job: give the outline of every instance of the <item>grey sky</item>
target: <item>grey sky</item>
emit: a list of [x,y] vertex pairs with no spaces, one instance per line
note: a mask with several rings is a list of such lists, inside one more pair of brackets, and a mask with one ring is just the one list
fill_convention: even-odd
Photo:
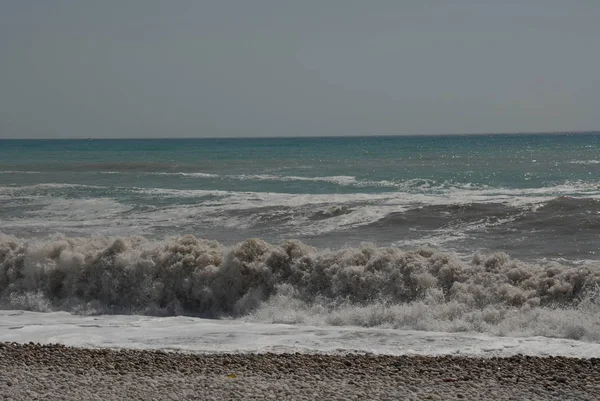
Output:
[[405,1],[353,0],[214,0],[210,1],[144,0],[2,0],[0,4],[0,138],[53,137],[139,137],[406,134],[594,130],[600,129],[600,1],[554,0]]

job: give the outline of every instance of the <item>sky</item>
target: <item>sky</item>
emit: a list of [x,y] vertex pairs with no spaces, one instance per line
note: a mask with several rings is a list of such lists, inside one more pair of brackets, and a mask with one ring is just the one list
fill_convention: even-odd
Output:
[[581,131],[600,130],[600,0],[417,0],[101,0],[1,0],[0,5],[0,138],[246,137],[251,136],[382,135],[511,132]]

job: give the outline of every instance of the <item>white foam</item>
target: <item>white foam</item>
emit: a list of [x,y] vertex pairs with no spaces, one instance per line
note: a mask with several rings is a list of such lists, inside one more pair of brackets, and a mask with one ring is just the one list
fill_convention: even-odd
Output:
[[[451,181],[438,182],[434,180],[418,178],[403,180],[378,180],[358,179],[353,176],[340,175],[336,176],[304,176],[288,175],[266,174],[220,174],[201,172],[144,172],[135,174],[141,174],[165,176],[176,176],[192,178],[216,178],[226,180],[253,181],[273,181],[290,182],[294,181],[315,182],[324,182],[339,185],[359,188],[370,187],[381,187],[394,188],[407,191],[436,191],[454,188],[469,190],[470,189],[484,189],[489,187],[486,185],[477,185],[470,183],[458,183]],[[106,171],[101,174],[121,174],[124,172],[114,171]]]
[[39,171],[31,171],[25,170],[27,171],[15,170],[2,170],[4,171],[0,171],[0,174],[41,174],[41,172]]
[[593,160],[573,160],[568,163],[574,164],[591,165],[593,165],[600,164],[600,160],[596,160],[592,159]]
[[0,341],[27,343],[60,343],[68,346],[140,349],[198,352],[305,352],[342,353],[353,352],[395,355],[440,355],[507,356],[519,354],[538,356],[552,355],[585,358],[600,357],[600,344],[588,343],[580,341],[539,337],[499,337],[469,333],[451,333],[352,327],[323,327],[299,325],[250,323],[237,320],[213,320],[185,317],[168,317],[164,318],[130,315],[79,316],[61,312],[41,313],[8,310],[0,312]]
[[[58,197],[34,196],[27,196],[24,200],[29,209],[19,215],[4,218],[2,229],[7,229],[20,231],[27,230],[33,232],[41,230],[59,232],[67,231],[71,233],[90,234],[103,234],[110,235],[143,232],[148,223],[138,219],[125,218],[125,214],[131,211],[132,207],[120,203],[113,199],[107,198],[67,199]],[[12,197],[10,203],[18,205],[19,199]]]
[[319,176],[313,177],[295,176],[291,176],[268,174],[227,174],[221,175],[213,173],[197,172],[157,172],[155,173],[146,173],[144,174],[188,177],[207,178],[217,178],[233,180],[248,181],[302,181],[327,182],[342,185],[353,185],[359,183],[354,176]]
[[25,240],[0,234],[0,304],[9,309],[56,310],[102,313],[186,314],[223,317],[232,316],[258,323],[286,323],[323,326],[370,326],[450,332],[479,332],[496,335],[525,336],[540,335],[600,342],[600,270],[596,264],[570,267],[556,264],[542,265],[511,260],[506,254],[476,255],[470,263],[452,255],[427,249],[408,252],[369,245],[335,251],[315,249],[294,240],[276,246],[257,239],[250,239],[230,248],[213,241],[200,240],[190,236],[164,241],[150,241],[140,237],[113,238],[107,237],[51,237],[45,240]]
[[17,186],[0,186],[0,192],[10,192],[8,193],[20,192],[35,191],[41,189],[105,189],[107,188],[102,186],[88,185],[79,184],[57,183],[43,183],[39,184]]
[[186,172],[176,172],[172,173],[164,172],[160,172],[156,173],[144,173],[147,174],[153,175],[174,176],[190,177],[209,178],[214,178],[221,177],[220,175],[216,174],[209,173],[195,172],[190,173]]
[[[170,198],[174,200],[171,205],[136,209],[115,199],[102,198],[99,202],[86,199],[70,200],[60,190],[85,191],[91,189],[108,189],[103,187],[66,184],[44,184],[20,187],[0,187],[0,197],[17,206],[19,201],[39,208],[24,215],[4,218],[4,229],[10,231],[25,227],[36,227],[58,231],[71,227],[84,234],[86,227],[93,227],[86,232],[91,233],[98,229],[107,234],[118,234],[133,233],[136,228],[140,234],[151,234],[156,227],[174,231],[178,227],[190,227],[253,228],[272,218],[280,218],[272,228],[287,236],[312,236],[348,230],[376,222],[393,212],[400,212],[422,205],[454,205],[477,203],[500,203],[514,207],[531,209],[558,196],[572,195],[600,200],[600,182],[566,182],[553,187],[522,189],[463,187],[436,188],[433,192],[401,192],[330,194],[298,194],[267,192],[252,192],[209,190],[184,190],[161,188],[114,188],[111,192],[124,192],[126,196],[137,195],[150,200],[159,199],[161,203]],[[328,213],[333,208],[344,208],[347,212],[335,214]],[[476,228],[475,222],[469,227],[453,227],[454,231]],[[315,213],[320,213],[328,218],[314,219]],[[185,200],[183,205],[177,204],[178,199]],[[482,221],[483,226],[488,226],[490,222]],[[495,224],[509,223],[509,219]],[[85,196],[84,192],[76,196]]]

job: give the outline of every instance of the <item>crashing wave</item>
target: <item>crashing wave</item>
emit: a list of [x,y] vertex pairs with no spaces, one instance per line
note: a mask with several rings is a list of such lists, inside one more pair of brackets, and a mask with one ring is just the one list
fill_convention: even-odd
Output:
[[230,317],[272,322],[347,325],[380,326],[414,329],[546,335],[600,341],[600,267],[591,265],[574,267],[555,264],[535,264],[514,260],[502,252],[486,256],[475,255],[470,263],[449,254],[429,249],[409,251],[366,245],[338,250],[316,249],[293,239],[276,245],[252,237],[230,248],[214,241],[187,236],[165,241],[151,241],[141,237],[54,237],[43,240],[29,240],[0,235],[0,302],[4,308],[44,311],[61,310],[78,313],[185,314],[217,318]]

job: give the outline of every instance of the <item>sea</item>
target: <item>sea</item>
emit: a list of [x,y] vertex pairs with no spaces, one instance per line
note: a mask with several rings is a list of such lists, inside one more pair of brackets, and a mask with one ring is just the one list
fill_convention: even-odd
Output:
[[277,351],[406,353],[529,354],[600,355],[600,132],[578,133],[421,136],[178,139],[0,140],[0,341],[62,342],[69,345],[173,349],[199,351]]

